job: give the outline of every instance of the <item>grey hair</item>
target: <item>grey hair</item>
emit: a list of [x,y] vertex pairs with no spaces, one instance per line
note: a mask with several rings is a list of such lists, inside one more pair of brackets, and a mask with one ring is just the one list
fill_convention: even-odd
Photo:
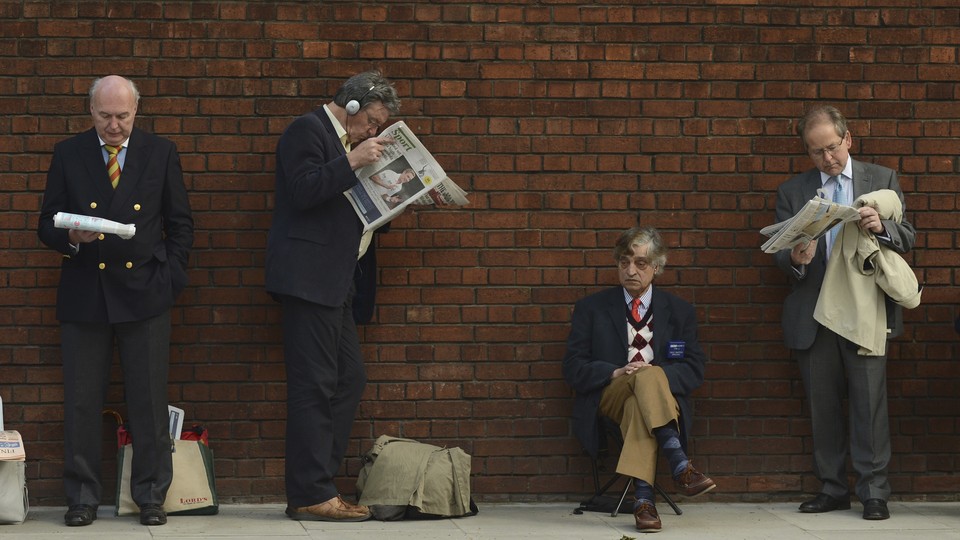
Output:
[[839,137],[844,137],[848,131],[847,122],[842,113],[836,108],[832,106],[818,106],[807,111],[797,124],[797,131],[806,147],[805,135],[808,127],[823,123],[828,123],[832,125]]
[[336,105],[345,108],[349,100],[357,100],[362,108],[373,102],[381,102],[391,115],[398,114],[400,109],[400,100],[393,86],[377,69],[356,74],[349,78],[337,91],[333,100]]
[[633,252],[633,246],[639,246],[648,245],[647,257],[655,268],[655,275],[660,275],[663,271],[667,262],[666,247],[659,232],[654,227],[641,227],[637,226],[623,232],[617,239],[613,253],[615,261],[618,261],[629,252]]
[[[89,89],[88,94],[91,103],[93,103],[94,97],[101,87],[106,77],[101,77],[94,80]],[[126,78],[122,78],[127,84],[137,104],[139,103],[140,95],[138,88],[132,80]]]

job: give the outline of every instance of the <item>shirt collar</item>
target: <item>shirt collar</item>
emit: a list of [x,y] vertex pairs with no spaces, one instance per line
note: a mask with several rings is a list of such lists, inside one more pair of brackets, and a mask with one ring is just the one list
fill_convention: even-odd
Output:
[[[129,138],[129,137],[123,141],[119,146],[119,148],[125,148],[128,146]],[[98,134],[98,139],[101,147],[102,147],[107,144]]]
[[[852,179],[852,158],[848,158],[847,162],[843,170],[840,175],[840,178],[848,181]],[[831,177],[831,176],[824,172],[820,171],[821,179],[821,183],[824,187]]]
[[[652,296],[653,285],[652,282],[643,294],[641,294],[640,299],[642,305],[645,310],[649,309]],[[632,304],[633,298],[627,290],[623,287],[624,300],[627,305]]]
[[349,144],[349,140],[347,137],[347,132],[340,122],[326,104],[323,107],[323,108],[335,129],[336,134],[344,147],[346,149]]

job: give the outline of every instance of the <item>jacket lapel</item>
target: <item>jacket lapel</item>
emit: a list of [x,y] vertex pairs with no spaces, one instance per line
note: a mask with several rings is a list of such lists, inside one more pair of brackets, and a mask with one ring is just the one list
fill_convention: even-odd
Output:
[[144,145],[142,134],[138,129],[134,128],[131,133],[128,144],[119,183],[113,194],[113,199],[110,205],[113,210],[126,201],[135,193],[137,184],[143,175],[145,164],[149,159],[150,148]]
[[803,181],[803,193],[804,199],[802,202],[801,206],[811,199],[818,195],[818,192],[823,186],[819,169],[810,170]]
[[853,160],[852,165],[853,183],[853,202],[863,195],[872,191],[873,179],[868,172],[862,163]]
[[654,286],[651,302],[651,308],[653,311],[653,337],[654,363],[659,364],[666,358],[667,344],[673,331],[671,322],[666,304],[666,300],[662,293],[658,288]]
[[[339,141],[336,130],[330,118],[327,113],[325,108],[321,107],[313,112],[320,121],[323,127],[327,132],[331,139]],[[340,155],[346,155],[346,150],[342,144],[335,144],[336,150]]]
[[605,312],[610,325],[615,331],[618,338],[617,342],[620,344],[621,353],[619,356],[625,365],[628,346],[627,342],[626,311],[622,287],[616,287],[610,290],[609,298],[606,302]]
[[[79,151],[80,155],[88,176],[92,181],[98,197],[101,201],[110,201],[113,195],[113,190],[110,184],[102,149],[97,135],[95,129],[89,129],[81,140]],[[93,212],[92,215],[99,215],[103,213]],[[103,206],[105,211],[106,205]]]

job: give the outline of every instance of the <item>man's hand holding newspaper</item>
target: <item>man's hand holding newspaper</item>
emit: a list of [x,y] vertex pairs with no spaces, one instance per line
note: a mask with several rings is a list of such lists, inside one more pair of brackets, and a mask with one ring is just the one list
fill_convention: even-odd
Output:
[[860,220],[860,214],[856,208],[836,203],[824,198],[819,191],[817,196],[808,201],[800,211],[790,219],[765,227],[759,232],[770,237],[762,246],[764,253],[775,253],[783,249],[792,248],[799,244],[805,244],[820,238],[836,225],[850,221]]
[[465,192],[449,178],[427,149],[422,144],[404,122],[400,121],[387,128],[378,138],[393,141],[384,145],[379,160],[358,170],[359,183],[344,194],[351,203],[364,225],[364,231],[375,229],[395,218],[410,204],[425,205],[453,205],[462,206],[469,203]]

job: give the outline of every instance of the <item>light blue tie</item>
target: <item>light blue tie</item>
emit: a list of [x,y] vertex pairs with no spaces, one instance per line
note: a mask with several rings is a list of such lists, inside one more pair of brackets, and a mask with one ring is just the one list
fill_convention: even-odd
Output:
[[[834,183],[834,187],[832,201],[839,204],[844,204],[844,198],[842,190],[842,184],[838,176],[834,176],[830,178]],[[842,224],[838,224],[829,231],[830,245],[830,250],[832,250],[832,246],[834,245],[836,237],[842,226]]]

